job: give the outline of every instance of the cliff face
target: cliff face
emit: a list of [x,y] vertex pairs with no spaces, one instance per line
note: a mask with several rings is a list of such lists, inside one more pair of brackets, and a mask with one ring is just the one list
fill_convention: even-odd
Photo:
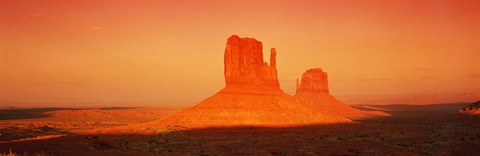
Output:
[[301,82],[297,81],[297,86],[296,93],[294,96],[295,99],[302,103],[306,106],[314,110],[324,114],[338,115],[340,116],[352,118],[364,117],[373,116],[389,116],[386,113],[377,111],[364,111],[356,109],[338,100],[334,97],[330,95],[329,91],[328,82],[328,78],[327,73],[322,71],[322,69],[318,68],[314,68],[308,70],[302,74]]
[[240,38],[239,36],[233,35],[227,41],[224,57],[224,71],[226,86],[228,87],[233,86],[252,87],[275,88],[279,88],[279,84],[277,75],[276,62],[276,52],[274,48],[271,49],[270,65],[266,62],[264,62],[262,49],[263,47],[261,42],[256,40],[252,38]]
[[297,78],[296,90],[296,94],[307,93],[322,94],[320,93],[329,94],[328,81],[327,73],[322,71],[322,69],[318,68],[313,68],[315,69],[310,69],[305,72],[302,76],[301,82],[300,84]]
[[161,121],[162,124],[171,125],[180,125],[188,127],[192,127],[238,125],[291,125],[314,124],[339,123],[351,122],[351,120],[335,115],[325,115],[317,112],[305,106],[280,89],[277,75],[276,62],[276,50],[272,48],[270,58],[270,65],[263,60],[262,47],[262,43],[252,38],[243,38],[233,35],[227,41],[224,58],[224,73],[226,86],[220,91],[196,105]]

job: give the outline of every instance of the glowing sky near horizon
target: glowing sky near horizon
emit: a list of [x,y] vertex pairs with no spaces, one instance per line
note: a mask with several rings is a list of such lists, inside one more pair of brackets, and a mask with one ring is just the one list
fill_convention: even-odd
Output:
[[213,94],[224,86],[223,67],[223,54],[227,38],[233,34],[243,37],[253,37],[263,42],[265,59],[268,60],[269,48],[274,47],[278,50],[277,65],[281,86],[287,93],[294,94],[295,81],[306,69],[320,67],[329,73],[330,92],[335,95],[364,95],[463,92],[480,92],[480,0],[402,0],[380,1],[372,0],[290,1],[282,0],[260,1],[247,0],[239,1],[184,1],[180,0],[154,1],[83,0],[79,1],[51,0],[1,0],[0,5],[0,102],[29,103],[96,104],[114,103],[119,104],[193,104]]

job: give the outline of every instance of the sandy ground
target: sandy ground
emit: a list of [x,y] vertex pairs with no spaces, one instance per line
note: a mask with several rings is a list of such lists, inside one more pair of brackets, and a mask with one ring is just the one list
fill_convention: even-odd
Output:
[[93,128],[110,128],[147,122],[163,118],[174,112],[179,111],[179,108],[119,108],[97,109],[48,109],[0,110],[0,152],[6,153],[10,149],[15,153],[45,153],[51,155],[480,155],[480,116],[457,112],[467,104],[444,104],[442,105],[428,105],[416,106],[412,105],[356,106],[358,108],[367,110],[374,109],[383,110],[393,116],[387,117],[382,117],[354,119],[355,123],[342,124],[310,125],[291,127],[240,127],[218,128],[190,129],[173,128],[153,135],[127,134],[120,135],[98,134],[86,134],[81,132]]
[[40,139],[45,137],[71,135],[80,133],[91,129],[116,127],[147,122],[163,118],[174,112],[177,112],[183,108],[89,108],[34,108],[30,109],[8,109],[0,110],[0,143],[6,143],[14,141]]

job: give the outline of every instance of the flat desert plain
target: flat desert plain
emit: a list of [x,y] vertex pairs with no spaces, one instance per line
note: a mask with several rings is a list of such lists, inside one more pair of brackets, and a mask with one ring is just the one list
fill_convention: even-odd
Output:
[[380,110],[392,115],[390,116],[369,118],[353,119],[354,123],[338,124],[309,125],[290,127],[215,127],[194,129],[181,127],[168,127],[155,133],[96,133],[105,130],[136,125],[164,118],[175,112],[179,111],[183,108],[52,108],[12,109],[4,109],[0,111],[0,152],[4,154],[33,155],[203,155],[478,155],[480,147],[480,116],[469,113],[459,113],[458,110],[464,107],[466,103],[454,104],[418,105],[354,105],[356,109],[373,110]]

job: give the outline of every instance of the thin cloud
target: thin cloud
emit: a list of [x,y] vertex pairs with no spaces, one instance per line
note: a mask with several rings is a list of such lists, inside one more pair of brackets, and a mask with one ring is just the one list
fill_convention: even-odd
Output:
[[30,15],[32,17],[42,17],[46,15],[46,13],[39,12],[35,12]]
[[58,80],[60,81],[52,80],[22,80],[9,80],[5,81],[0,81],[0,85],[81,85],[95,83],[100,81],[90,80],[91,81],[85,80],[80,80],[76,81],[72,80]]
[[106,30],[104,28],[104,27],[96,25],[92,27],[91,30],[98,32]]
[[465,78],[478,79],[480,79],[480,74],[472,74],[463,76]]
[[430,76],[423,76],[425,77],[420,77],[420,79],[434,79],[436,77]]
[[441,70],[444,68],[414,68],[411,70],[418,71],[428,71],[437,70]]
[[386,81],[393,80],[393,78],[363,78],[359,79],[359,81]]

